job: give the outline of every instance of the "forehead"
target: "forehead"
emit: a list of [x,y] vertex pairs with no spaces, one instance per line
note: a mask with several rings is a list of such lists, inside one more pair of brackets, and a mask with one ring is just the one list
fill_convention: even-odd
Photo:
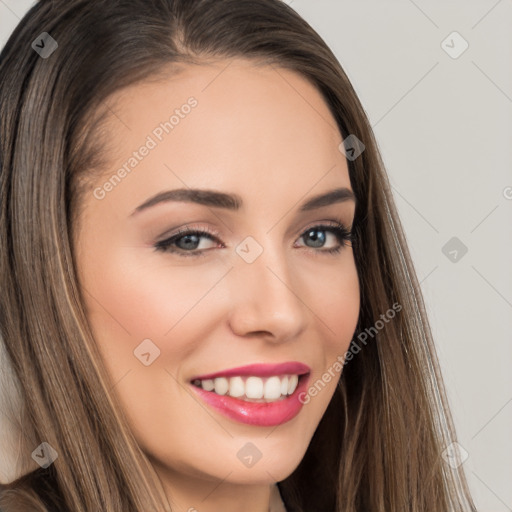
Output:
[[[121,168],[130,169],[122,184],[125,192],[153,193],[158,183],[172,187],[197,186],[216,188],[228,188],[234,191],[271,194],[293,187],[305,193],[320,181],[322,190],[331,185],[350,186],[345,156],[339,151],[341,136],[327,104],[318,90],[303,76],[290,70],[245,60],[230,59],[196,65],[189,65],[164,73],[155,80],[140,83],[120,91],[108,99],[107,105],[111,112],[107,120],[106,143],[110,160],[103,181]],[[150,148],[143,157],[133,154],[145,146]]]

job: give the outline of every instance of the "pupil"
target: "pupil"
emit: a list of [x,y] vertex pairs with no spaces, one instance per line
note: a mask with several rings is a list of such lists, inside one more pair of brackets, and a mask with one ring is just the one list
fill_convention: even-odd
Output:
[[[325,234],[323,231],[319,230],[312,230],[308,233],[308,237],[313,241],[315,245],[313,246],[317,247],[321,247],[325,242]],[[321,233],[321,235],[319,236],[315,236],[314,234],[316,233]],[[313,234],[313,236],[310,235]]]
[[196,249],[199,241],[199,237],[196,235],[186,235],[181,238],[181,241],[184,241],[184,247],[181,248],[188,249]]

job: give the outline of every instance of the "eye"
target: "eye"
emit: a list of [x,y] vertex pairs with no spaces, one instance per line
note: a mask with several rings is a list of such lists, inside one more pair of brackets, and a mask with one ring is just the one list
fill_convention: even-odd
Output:
[[212,241],[217,240],[218,233],[213,233],[205,229],[194,229],[184,228],[172,236],[155,244],[155,250],[165,252],[178,253],[184,256],[196,256],[203,255],[204,252],[208,247],[201,246],[201,239],[208,239]]
[[[219,233],[210,231],[206,229],[192,229],[187,227],[182,229],[170,237],[158,242],[154,246],[155,250],[158,251],[177,254],[185,257],[192,256],[196,257],[205,255],[208,249],[222,246],[219,240]],[[312,245],[306,245],[315,252],[319,252],[331,254],[338,253],[345,245],[349,245],[352,241],[352,236],[351,231],[341,224],[338,223],[334,225],[321,224],[312,226],[302,233],[299,239],[311,242]],[[334,247],[323,248],[328,243],[330,238],[333,238]],[[201,243],[202,239],[212,242],[210,248],[207,243]]]
[[[300,238],[306,241],[311,241],[312,245],[307,246],[315,249],[322,248],[322,250],[317,252],[325,252],[331,254],[340,252],[343,246],[350,245],[353,239],[351,231],[341,224],[331,225],[326,225],[322,224],[310,227],[302,234]],[[323,248],[329,240],[329,234],[334,240],[334,247]]]

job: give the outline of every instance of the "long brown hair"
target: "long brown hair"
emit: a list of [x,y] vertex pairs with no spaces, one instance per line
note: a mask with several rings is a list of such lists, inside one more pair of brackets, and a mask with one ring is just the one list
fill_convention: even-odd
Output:
[[[443,460],[442,451],[456,439],[421,293],[371,126],[347,76],[325,42],[292,8],[277,0],[56,0],[37,3],[18,25],[0,55],[0,283],[0,331],[21,392],[24,410],[22,451],[25,458],[44,440],[60,454],[50,468],[34,471],[1,488],[1,510],[145,512],[171,510],[155,472],[132,436],[96,347],[84,311],[72,247],[73,231],[88,178],[100,169],[106,155],[100,135],[101,115],[109,109],[105,101],[113,92],[159,74],[165,66],[239,57],[295,71],[310,80],[325,98],[343,138],[354,135],[366,145],[363,154],[348,162],[351,183],[357,198],[353,245],[361,292],[361,308],[353,347],[359,334],[369,330],[394,303],[402,310],[370,339],[344,367],[339,385],[299,467],[278,486],[289,511],[318,512],[475,511],[462,468],[452,469]],[[43,30],[59,43],[52,55],[44,59],[30,46]]]

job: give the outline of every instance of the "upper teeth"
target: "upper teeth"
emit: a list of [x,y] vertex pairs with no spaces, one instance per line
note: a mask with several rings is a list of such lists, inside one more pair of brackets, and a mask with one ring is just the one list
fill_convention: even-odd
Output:
[[240,398],[273,400],[278,399],[282,396],[290,395],[295,391],[298,381],[298,375],[286,375],[282,376],[273,376],[265,378],[254,376],[237,376],[228,378],[220,377],[213,379],[195,380],[194,384],[199,386],[208,391],[213,391],[217,394]]

